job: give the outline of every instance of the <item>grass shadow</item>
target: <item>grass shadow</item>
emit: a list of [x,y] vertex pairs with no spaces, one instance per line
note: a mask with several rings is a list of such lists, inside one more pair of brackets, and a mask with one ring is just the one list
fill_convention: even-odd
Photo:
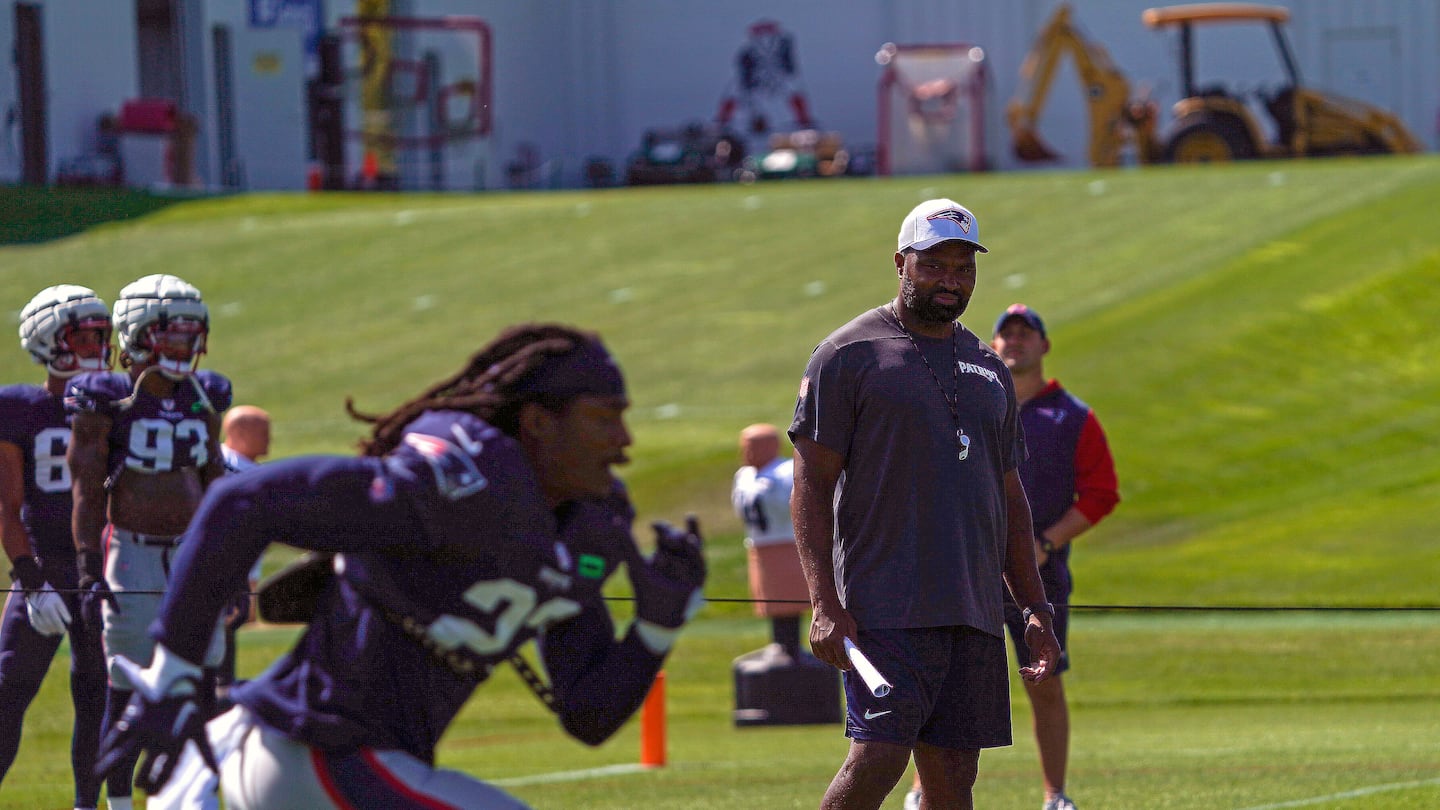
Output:
[[0,186],[0,245],[41,243],[70,236],[106,222],[137,219],[187,198],[181,196],[166,196],[138,190],[118,188],[83,188]]

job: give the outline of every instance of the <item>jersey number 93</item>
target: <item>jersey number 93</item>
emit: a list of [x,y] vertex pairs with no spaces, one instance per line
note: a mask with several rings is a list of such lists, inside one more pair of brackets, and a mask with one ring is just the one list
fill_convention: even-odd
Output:
[[189,418],[174,423],[154,418],[143,418],[136,421],[131,428],[126,467],[150,473],[166,472],[174,469],[177,451],[188,451],[192,463],[180,466],[204,467],[209,460],[207,447],[208,429],[205,420]]

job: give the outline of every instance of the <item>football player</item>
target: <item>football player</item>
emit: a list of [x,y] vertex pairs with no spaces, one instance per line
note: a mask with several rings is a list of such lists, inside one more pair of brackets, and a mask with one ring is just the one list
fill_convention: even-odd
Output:
[[[258,466],[260,459],[269,454],[271,427],[271,419],[268,411],[252,405],[238,405],[228,409],[222,421],[223,440],[221,446],[226,473],[235,474]],[[261,576],[262,560],[257,559],[247,577],[247,586],[234,597],[226,612],[224,657],[216,672],[216,686],[220,703],[228,703],[228,689],[236,677],[237,635],[239,628],[254,619],[254,594]]]
[[[196,369],[208,338],[208,310],[197,288],[173,275],[149,275],[123,287],[114,305],[113,320],[124,372],[90,372],[71,379],[64,404],[73,415],[73,436],[68,455],[73,482],[73,531],[79,566],[79,585],[89,605],[103,616],[103,642],[110,668],[106,728],[114,726],[134,687],[126,672],[115,665],[116,656],[149,663],[154,644],[145,631],[157,613],[181,535],[209,485],[225,473],[219,443],[221,414],[231,403],[231,384],[222,374]],[[111,810],[128,810],[134,761],[117,765],[107,776],[107,796]],[[223,633],[213,633],[203,662],[215,668],[223,658]],[[244,578],[236,578],[228,594],[243,588]]]
[[[169,784],[150,800],[158,808],[204,806],[216,773],[230,810],[352,807],[523,808],[504,791],[465,774],[434,768],[436,744],[473,691],[526,642],[536,638],[549,685],[535,684],[570,735],[592,746],[606,740],[639,708],[683,624],[699,606],[706,568],[694,519],[683,530],[656,523],[657,551],[643,557],[631,536],[632,508],[610,468],[626,463],[631,437],[622,415],[629,405],[622,374],[597,336],[560,325],[514,326],[473,356],[463,369],[385,416],[356,416],[375,425],[361,458],[305,457],[276,461],[222,481],[205,497],[175,560],[174,578],[152,632],[157,642],[155,659],[144,671],[125,663],[138,687],[123,720],[104,742],[102,764],[145,750],[136,781],[147,789]],[[334,555],[332,573],[296,646],[260,676],[231,689],[236,707],[205,726],[194,701],[209,624],[228,594],[225,584],[242,575],[271,540]],[[635,588],[635,618],[619,641],[600,586],[622,561]]]
[[98,621],[87,621],[78,600],[76,556],[71,536],[71,480],[65,457],[72,431],[62,403],[67,380],[82,371],[103,370],[109,367],[111,320],[108,307],[90,288],[65,284],[42,289],[21,311],[20,344],[48,372],[45,385],[13,385],[0,388],[0,541],[11,564],[12,587],[0,625],[0,784],[17,755],[25,712],[38,691],[66,632],[71,649],[71,694],[75,713],[71,752],[76,808],[96,808],[101,780],[93,774],[104,711],[106,675]]

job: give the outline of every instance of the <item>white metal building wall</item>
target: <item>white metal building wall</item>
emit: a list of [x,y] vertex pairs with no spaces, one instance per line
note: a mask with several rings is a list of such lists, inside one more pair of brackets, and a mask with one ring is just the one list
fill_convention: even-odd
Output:
[[[416,14],[474,13],[488,20],[495,34],[495,113],[497,128],[493,151],[499,161],[510,157],[521,139],[536,144],[544,160],[555,162],[566,185],[579,183],[579,170],[587,156],[602,155],[621,167],[647,128],[711,119],[734,76],[734,59],[754,21],[772,18],[795,37],[802,83],[820,126],[841,131],[853,147],[875,144],[875,88],[881,71],[872,58],[882,43],[966,42],[983,47],[988,57],[987,151],[994,167],[1016,168],[1004,122],[1004,106],[1017,89],[1020,62],[1060,0],[734,0],[721,3],[679,2],[675,0],[536,0],[522,5],[498,0],[412,0]],[[1286,29],[1303,77],[1311,86],[1355,95],[1395,111],[1430,148],[1436,147],[1435,116],[1440,97],[1440,5],[1428,0],[1291,0],[1292,19]],[[1137,93],[1147,90],[1162,107],[1162,127],[1180,93],[1175,31],[1152,31],[1142,24],[1141,15],[1155,0],[1077,0],[1073,13],[1090,38],[1104,45]],[[1063,157],[1058,166],[1086,165],[1087,117],[1073,63],[1060,68],[1041,122],[1041,133]],[[1208,27],[1197,36],[1203,49],[1220,50],[1228,76],[1265,77],[1272,87],[1281,75],[1268,31],[1258,25]],[[1342,60],[1343,53],[1373,60],[1359,66]],[[1395,99],[1375,98],[1361,92],[1369,86]],[[1257,77],[1244,82],[1252,91],[1262,84]]]
[[[1440,4],[1429,0],[1302,0],[1292,5],[1298,25],[1292,32],[1305,77],[1318,86],[1375,103],[1399,114],[1419,139],[1430,149],[1440,148]],[[1345,59],[1351,55],[1368,59],[1358,63]],[[1393,54],[1383,51],[1393,44]]]
[[[47,91],[49,175],[53,177],[62,162],[93,151],[97,124],[100,114],[117,111],[119,99],[133,98],[136,91],[135,11],[128,3],[81,0],[29,0],[41,7]],[[13,60],[15,3],[0,1],[0,126],[0,182],[18,182],[21,171],[19,124],[7,124],[12,112],[18,116],[18,91]]]
[[[21,177],[22,162],[21,151],[21,136],[19,125],[18,89],[15,78],[15,67],[13,59],[0,59],[0,182],[13,182]],[[15,19],[13,5],[0,5],[0,42],[0,54],[14,54],[16,50],[14,26]]]
[[[676,0],[395,0],[396,12],[425,16],[472,14],[485,19],[494,33],[494,131],[486,185],[503,185],[503,166],[522,142],[534,143],[559,184],[576,185],[586,159],[600,155],[620,168],[647,128],[712,119],[735,74],[734,60],[752,22],[771,18],[796,37],[801,82],[820,126],[840,131],[850,145],[862,147],[875,143],[876,83],[881,71],[872,58],[882,43],[968,42],[985,48],[990,79],[987,139],[992,164],[1014,169],[1003,121],[1004,105],[1017,87],[1019,64],[1058,0],[727,0],[723,3]],[[1366,98],[1395,111],[1429,148],[1435,149],[1440,72],[1440,5],[1430,0],[1287,0],[1293,18],[1287,29],[1303,76],[1311,86],[1347,93],[1374,92],[1387,98]],[[52,168],[65,158],[88,150],[95,117],[137,94],[134,0],[36,0],[44,6]],[[1091,37],[1104,45],[1137,92],[1146,84],[1165,112],[1179,93],[1173,33],[1146,30],[1139,17],[1155,0],[1076,0],[1074,14]],[[1065,158],[1061,166],[1084,166],[1087,118],[1072,66],[1062,67],[1041,122],[1041,133]],[[243,27],[246,4],[240,0],[183,0],[195,12],[184,23],[199,43],[187,53],[186,75],[205,83],[213,73],[210,30],[216,20]],[[1242,73],[1273,71],[1273,48],[1229,46],[1227,68]],[[212,185],[216,174],[213,110],[202,110],[202,172]],[[0,130],[0,182],[18,178],[18,147]],[[0,119],[15,102],[14,65],[0,60]],[[13,48],[13,0],[0,0],[0,54]],[[328,23],[353,13],[352,0],[327,0]],[[1240,35],[1206,29],[1199,39],[1240,42]],[[205,85],[206,105],[213,105],[213,86]]]

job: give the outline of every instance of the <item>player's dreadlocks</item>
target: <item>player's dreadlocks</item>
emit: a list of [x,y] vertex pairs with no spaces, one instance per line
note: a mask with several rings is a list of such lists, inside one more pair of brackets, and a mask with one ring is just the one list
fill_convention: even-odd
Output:
[[[518,433],[518,416],[521,406],[531,401],[553,410],[560,410],[579,394],[623,393],[623,382],[596,334],[558,324],[523,324],[507,328],[488,345],[476,352],[456,374],[435,384],[384,416],[356,412],[351,397],[346,399],[345,408],[352,418],[375,425],[371,437],[359,442],[363,455],[382,456],[399,445],[405,426],[428,410],[469,410],[512,437]],[[563,373],[547,373],[547,359],[574,356],[572,361],[555,370]],[[596,373],[595,364],[601,358],[610,370]]]

